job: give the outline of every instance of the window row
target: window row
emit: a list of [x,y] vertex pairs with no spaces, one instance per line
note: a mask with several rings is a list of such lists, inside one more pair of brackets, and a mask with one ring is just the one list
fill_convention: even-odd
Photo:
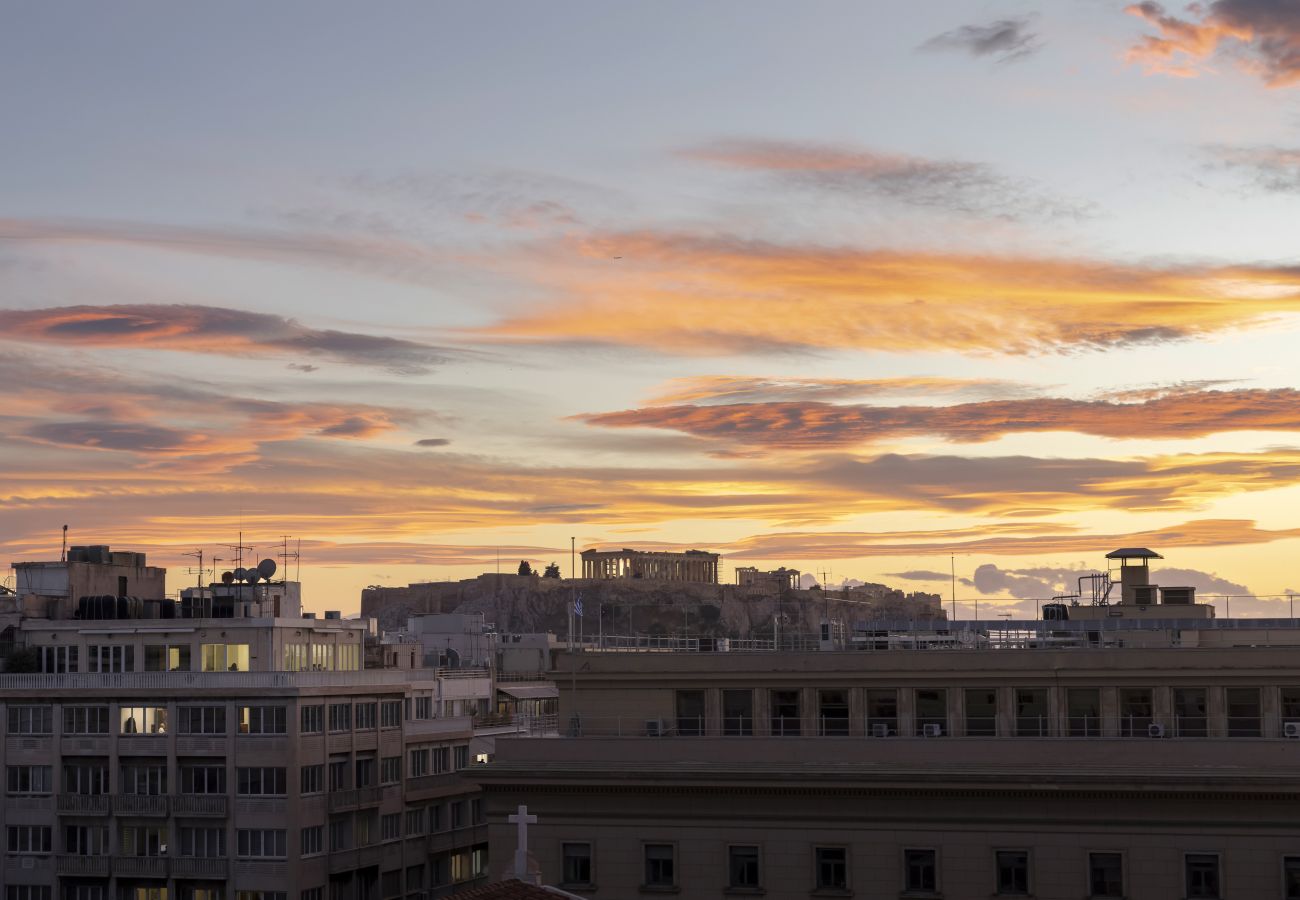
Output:
[[[327,764],[308,764],[299,768],[299,787],[301,795],[323,793],[326,789],[339,790],[397,783],[401,781],[401,757],[341,756]],[[125,794],[167,795],[169,791],[167,762],[156,758],[121,761],[116,792]],[[227,766],[223,759],[190,759],[178,763],[179,793],[186,795],[225,795],[227,791]],[[83,758],[63,763],[60,793],[102,796],[110,791],[108,761]],[[236,794],[243,796],[286,796],[288,792],[287,767],[237,767],[235,771]],[[52,765],[7,765],[5,783],[6,793],[12,796],[52,794],[55,789]]]
[[[1088,898],[1124,898],[1127,893],[1126,853],[1114,850],[1087,852],[1082,888]],[[989,889],[995,896],[1031,896],[1036,892],[1029,849],[992,849],[991,854],[992,882]],[[1192,900],[1219,900],[1224,896],[1220,854],[1212,852],[1188,852],[1182,856],[1183,897]],[[943,889],[939,851],[934,848],[902,848],[898,862],[902,891],[920,894],[939,894]],[[846,891],[851,889],[849,848],[842,846],[813,846],[810,855],[810,886],[813,890]],[[728,889],[765,889],[761,846],[749,844],[734,844],[727,847],[723,874]],[[647,842],[642,845],[642,888],[678,888],[680,873],[678,844]],[[595,883],[595,861],[591,842],[566,842],[561,844],[561,884],[570,887],[592,887]],[[1280,875],[1283,900],[1300,900],[1300,855],[1282,857]]]
[[[1209,687],[1169,688],[1167,697],[1157,698],[1156,687],[1117,688],[1104,707],[1101,687],[1062,688],[1030,687],[1000,691],[995,688],[863,689],[851,703],[850,689],[770,689],[763,708],[756,708],[753,689],[721,689],[716,719],[706,707],[706,690],[675,691],[675,730],[685,736],[719,733],[729,736],[764,734],[793,737],[808,733],[829,736],[861,734],[878,738],[902,733],[914,735],[1124,737],[1262,737],[1265,731],[1262,689],[1254,687],[1229,687],[1222,690],[1222,701],[1212,713]],[[1277,735],[1300,738],[1300,687],[1279,688]],[[654,722],[654,732],[664,727]]]
[[[170,715],[166,706],[144,706],[68,705],[61,708],[61,734],[66,735],[164,735],[169,731]],[[258,706],[239,706],[235,710],[235,727],[240,734],[287,734],[287,709],[283,706]],[[52,735],[55,718],[53,706],[30,704],[10,704],[7,708],[7,733],[11,735]],[[181,734],[225,734],[227,726],[226,708],[221,706],[179,706],[176,719]]]
[[[165,825],[122,825],[118,833],[118,844],[115,852],[109,848],[109,827],[98,825],[69,825],[64,827],[62,853],[86,856],[112,854],[121,857],[160,857],[169,855],[169,828]],[[197,827],[183,826],[178,829],[180,840],[180,855],[188,857],[221,858],[226,857],[226,830],[221,827]],[[237,856],[243,858],[285,858],[286,854],[285,829],[237,829]],[[7,827],[6,849],[9,854],[26,855],[46,855],[53,852],[51,826],[15,825]]]

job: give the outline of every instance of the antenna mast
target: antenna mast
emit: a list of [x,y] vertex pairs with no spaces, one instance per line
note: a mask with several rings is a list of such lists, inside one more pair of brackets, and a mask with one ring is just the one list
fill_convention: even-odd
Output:
[[192,573],[197,572],[198,579],[197,586],[201,592],[203,587],[204,565],[203,567],[204,552],[201,548],[190,552],[186,552],[181,555],[197,558],[198,564],[197,570],[193,568],[188,569]]
[[[287,535],[281,535],[282,543],[282,548],[280,558],[283,565],[283,579],[288,580],[288,563],[292,560],[298,562],[300,554],[298,550],[289,550],[289,539],[293,536]],[[300,548],[300,539],[297,546]]]

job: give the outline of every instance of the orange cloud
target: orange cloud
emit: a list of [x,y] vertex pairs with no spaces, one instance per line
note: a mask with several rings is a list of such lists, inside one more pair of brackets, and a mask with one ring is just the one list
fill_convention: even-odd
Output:
[[383,367],[399,374],[419,374],[446,360],[449,351],[407,340],[351,332],[312,329],[280,316],[235,309],[197,305],[128,304],[103,306],[73,306],[28,310],[0,310],[0,340],[107,347],[143,347],[232,356],[295,356],[320,358],[347,364]]
[[[1259,324],[1295,311],[1300,295],[1300,270],[1278,267],[1149,267],[1077,260],[966,256],[777,245],[643,232],[592,238],[567,248],[579,254],[578,263],[553,262],[549,280],[564,299],[469,334],[480,339],[540,342],[596,342],[683,354],[706,355],[824,349],[905,351],[940,350],[1012,354],[1093,349],[1189,338]],[[550,260],[566,257],[561,247]]]
[[674,379],[665,384],[651,399],[655,405],[690,403],[741,403],[810,400],[838,400],[877,395],[901,395],[938,396],[971,395],[984,396],[1028,393],[1027,386],[999,379],[965,379],[934,377],[905,377],[874,379],[849,379],[737,376],[699,376]]
[[1127,61],[1143,65],[1147,71],[1181,77],[1194,77],[1201,72],[1200,64],[1225,47],[1237,52],[1237,61],[1243,68],[1261,77],[1269,87],[1281,87],[1300,83],[1300,7],[1285,0],[1217,0],[1205,6],[1195,5],[1189,8],[1199,20],[1182,19],[1169,14],[1161,4],[1149,1],[1127,6],[1125,11],[1156,27],[1158,35],[1147,35],[1128,50]]
[[1300,391],[1289,389],[1244,389],[1223,391],[1178,391],[1137,402],[1126,403],[1047,398],[989,401],[943,406],[900,406],[838,405],[816,401],[661,406],[582,416],[581,420],[596,426],[664,428],[728,443],[787,449],[813,449],[881,442],[918,435],[937,435],[959,442],[981,442],[1016,433],[1060,431],[1123,439],[1192,438],[1231,430],[1300,431]]
[[777,559],[795,557],[805,559],[846,559],[867,557],[972,554],[1013,556],[1097,551],[1122,546],[1147,546],[1161,548],[1226,546],[1265,543],[1300,537],[1300,529],[1259,529],[1253,520],[1207,519],[1146,531],[1122,534],[1094,534],[1063,528],[1054,533],[988,535],[987,528],[926,532],[805,532],[758,535],[734,543],[726,549],[729,559]]

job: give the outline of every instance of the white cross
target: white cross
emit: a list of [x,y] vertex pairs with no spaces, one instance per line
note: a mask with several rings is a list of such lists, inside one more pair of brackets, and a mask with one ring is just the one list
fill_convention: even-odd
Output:
[[528,825],[538,821],[537,816],[528,814],[526,805],[519,805],[517,813],[507,816],[508,822],[517,824],[518,834],[514,865],[514,875],[518,880],[528,882],[530,878],[528,871],[528,846],[527,841]]

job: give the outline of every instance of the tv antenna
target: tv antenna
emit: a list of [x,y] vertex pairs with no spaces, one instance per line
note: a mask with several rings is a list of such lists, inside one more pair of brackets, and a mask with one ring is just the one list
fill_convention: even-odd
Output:
[[203,567],[204,552],[201,548],[196,550],[182,553],[185,556],[197,558],[198,564],[197,569],[193,567],[188,568],[187,571],[191,575],[197,573],[198,577],[197,587],[202,590],[203,586],[204,566]]
[[300,539],[295,550],[290,550],[289,545],[289,541],[292,535],[281,535],[282,547],[279,557],[283,566],[283,576],[286,581],[288,578],[288,570],[290,561],[300,564]]
[[240,530],[237,544],[233,545],[223,545],[227,549],[232,550],[235,554],[236,567],[242,567],[242,555],[244,551],[249,551],[251,556],[255,548],[248,546],[242,544],[242,530]]

